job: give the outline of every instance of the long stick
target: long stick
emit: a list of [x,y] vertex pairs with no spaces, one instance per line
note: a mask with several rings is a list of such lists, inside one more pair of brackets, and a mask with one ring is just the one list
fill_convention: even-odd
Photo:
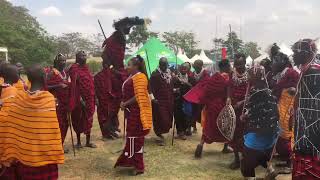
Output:
[[148,66],[148,68],[150,76],[151,78],[151,72],[152,74],[151,69],[149,59],[147,51],[147,49],[145,49],[147,62]]
[[123,117],[124,115],[123,122],[123,138],[124,142],[126,139],[125,135],[126,137],[126,122],[125,113],[126,113],[124,110],[124,114]]
[[103,35],[106,40],[107,38],[104,31],[99,19],[98,18],[98,23],[102,32]]
[[76,154],[75,153],[75,147],[74,143],[73,134],[72,129],[73,131],[71,119],[71,114],[72,113],[68,112],[68,121],[70,130],[72,145],[73,152],[74,154],[74,158]]
[[[172,129],[173,127],[172,136],[172,143],[171,141],[172,147],[174,143],[175,129],[175,124],[176,126],[175,122],[175,118],[173,121],[173,125]],[[177,75],[178,73],[178,68],[177,55],[178,49],[175,53],[176,63],[176,68],[175,66],[176,72]]]
[[173,125],[172,129],[173,127],[172,136],[172,143],[171,143],[173,147],[174,142],[175,128],[175,118],[173,121]]
[[229,24],[230,34],[231,44],[232,56],[232,60],[234,57],[234,46],[232,34],[231,24]]

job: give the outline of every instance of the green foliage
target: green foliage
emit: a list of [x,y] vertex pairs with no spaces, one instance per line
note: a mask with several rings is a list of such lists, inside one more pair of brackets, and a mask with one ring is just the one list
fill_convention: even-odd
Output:
[[94,74],[98,73],[102,68],[102,66],[101,62],[94,61],[90,61],[86,64],[89,66],[90,71]]
[[67,58],[70,58],[74,57],[77,52],[78,51],[82,50],[86,52],[92,53],[93,52],[95,48],[94,43],[89,40],[89,39],[84,37],[81,33],[77,32],[73,32],[71,33],[65,33],[55,38],[55,41],[57,45],[57,51],[67,56]]
[[222,47],[226,47],[227,48],[228,58],[231,59],[233,58],[233,52],[234,54],[239,53],[243,53],[247,55],[248,56],[250,56],[254,59],[260,56],[259,50],[261,49],[256,42],[248,42],[244,43],[241,39],[240,40],[235,32],[232,32],[227,34],[227,39],[225,40],[221,38],[215,38],[213,39],[214,47],[212,51],[213,53],[217,55],[217,59],[221,59],[221,49]]
[[135,26],[134,28],[133,26],[131,33],[130,33],[127,41],[130,45],[134,47],[138,47],[140,44],[144,44],[150,37],[158,37],[158,33],[149,31],[146,26]]
[[188,57],[190,57],[194,56],[197,52],[196,48],[198,43],[195,38],[195,34],[192,32],[178,31],[174,31],[176,32],[164,32],[162,35],[163,38],[165,43],[173,50],[175,51],[179,48],[183,49],[186,53]]
[[249,42],[245,43],[243,51],[246,52],[244,53],[250,56],[254,59],[260,56],[261,54],[260,55],[259,50],[261,50],[261,49],[256,42]]
[[227,38],[223,43],[224,46],[227,47],[227,51],[228,55],[229,58],[233,58],[233,55],[237,53],[242,52],[243,46],[243,41],[240,39],[238,37],[236,33],[232,31],[231,33],[228,33]]
[[55,52],[55,48],[54,44],[52,40],[47,33],[41,26],[34,17],[31,16],[26,8],[18,6],[14,6],[9,2],[5,0],[0,0],[0,45],[8,48],[9,59],[12,63],[21,62],[26,65],[30,65],[36,63],[45,65],[52,61]]

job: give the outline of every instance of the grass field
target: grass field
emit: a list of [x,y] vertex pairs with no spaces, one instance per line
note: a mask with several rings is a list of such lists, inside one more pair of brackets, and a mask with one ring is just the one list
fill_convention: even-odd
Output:
[[[92,179],[97,180],[108,179],[159,179],[170,180],[177,179],[192,180],[196,179],[213,180],[239,180],[243,179],[239,170],[233,171],[227,168],[232,159],[232,154],[222,154],[221,152],[223,145],[221,144],[217,144],[205,145],[204,149],[203,158],[199,160],[194,159],[194,150],[200,139],[200,133],[198,129],[198,134],[193,136],[186,141],[175,140],[174,146],[171,146],[171,135],[168,134],[166,146],[160,147],[155,144],[155,139],[153,131],[146,139],[145,148],[145,152],[144,156],[146,169],[144,174],[139,176],[132,176],[131,170],[125,169],[114,169],[113,166],[120,154],[116,152],[121,149],[124,141],[121,139],[110,141],[102,141],[100,131],[97,120],[95,118],[92,133],[93,142],[99,147],[95,149],[84,148],[80,150],[76,151],[76,157],[73,157],[73,153],[67,154],[65,164],[60,166],[60,179],[65,180],[77,180]],[[68,138],[65,143],[71,151],[70,131],[68,132]],[[264,169],[258,168],[258,177],[263,177],[264,173]],[[290,176],[284,176],[277,178],[280,180],[291,180]],[[83,135],[82,139],[83,145],[85,141],[85,138]],[[120,120],[122,116],[120,113]]]

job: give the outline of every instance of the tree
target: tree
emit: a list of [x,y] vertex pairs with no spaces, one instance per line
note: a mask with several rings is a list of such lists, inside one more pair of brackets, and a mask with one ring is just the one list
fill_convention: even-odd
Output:
[[55,53],[55,47],[51,37],[47,33],[41,26],[34,17],[31,16],[26,8],[18,6],[14,6],[9,2],[5,0],[0,0],[0,45],[8,48],[9,59],[12,63],[21,62],[26,65],[30,65],[36,63],[45,65],[52,61],[52,59]]
[[186,53],[186,55],[190,57],[194,56],[197,52],[196,48],[198,43],[195,38],[195,34],[192,32],[178,31],[174,31],[176,32],[164,32],[162,35],[163,38],[165,43],[167,44],[167,46],[173,50],[177,50],[178,48],[183,49]]
[[91,39],[93,40],[92,42],[94,47],[93,52],[93,56],[96,57],[100,57],[102,53],[103,49],[102,47],[102,43],[105,41],[105,36],[104,38],[103,34],[99,33],[98,34],[94,34]]
[[223,43],[224,46],[228,48],[227,49],[228,57],[232,59],[234,54],[241,52],[242,52],[243,46],[243,41],[240,39],[238,37],[236,33],[232,31],[231,33],[228,33],[227,38]]
[[77,52],[77,51],[82,50],[92,54],[95,48],[95,47],[94,43],[89,40],[90,39],[84,37],[81,33],[77,32],[73,32],[71,33],[65,33],[60,36],[55,38],[56,43],[57,45],[57,49],[58,49],[60,53],[62,53],[68,57],[69,58],[74,57]]
[[243,51],[244,51],[246,55],[251,56],[251,58],[255,59],[261,55],[259,52],[260,49],[261,51],[261,49],[256,42],[249,42],[245,43]]
[[134,26],[132,29],[131,34],[130,32],[127,42],[131,45],[129,46],[137,47],[141,44],[143,44],[151,37],[158,37],[158,33],[149,31],[146,26]]
[[214,46],[211,52],[215,55],[213,56],[215,61],[222,59],[221,52],[221,50],[225,42],[222,38],[214,38],[213,41]]

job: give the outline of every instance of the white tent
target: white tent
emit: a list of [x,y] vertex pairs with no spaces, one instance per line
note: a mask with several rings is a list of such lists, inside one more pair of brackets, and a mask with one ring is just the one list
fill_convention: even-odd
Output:
[[202,58],[197,54],[190,59],[190,63],[195,63],[193,62]]
[[287,44],[281,43],[279,47],[280,47],[280,52],[281,52],[287,55],[288,56],[292,56],[293,55],[293,51],[286,45]]
[[263,59],[268,58],[269,58],[269,55],[266,53],[263,54],[258,57],[259,58],[254,59],[254,63],[256,64],[261,62]]
[[252,66],[253,58],[252,60],[251,56],[248,56],[246,59],[246,67],[249,68]]
[[5,47],[0,47],[0,52],[6,53],[5,54],[5,61],[8,61],[8,49]]
[[211,64],[214,62],[209,58],[207,57],[203,49],[200,54],[200,60],[202,60],[205,65]]
[[177,56],[179,58],[184,62],[191,62],[191,61],[186,55],[183,51],[182,53],[182,50],[179,50]]

